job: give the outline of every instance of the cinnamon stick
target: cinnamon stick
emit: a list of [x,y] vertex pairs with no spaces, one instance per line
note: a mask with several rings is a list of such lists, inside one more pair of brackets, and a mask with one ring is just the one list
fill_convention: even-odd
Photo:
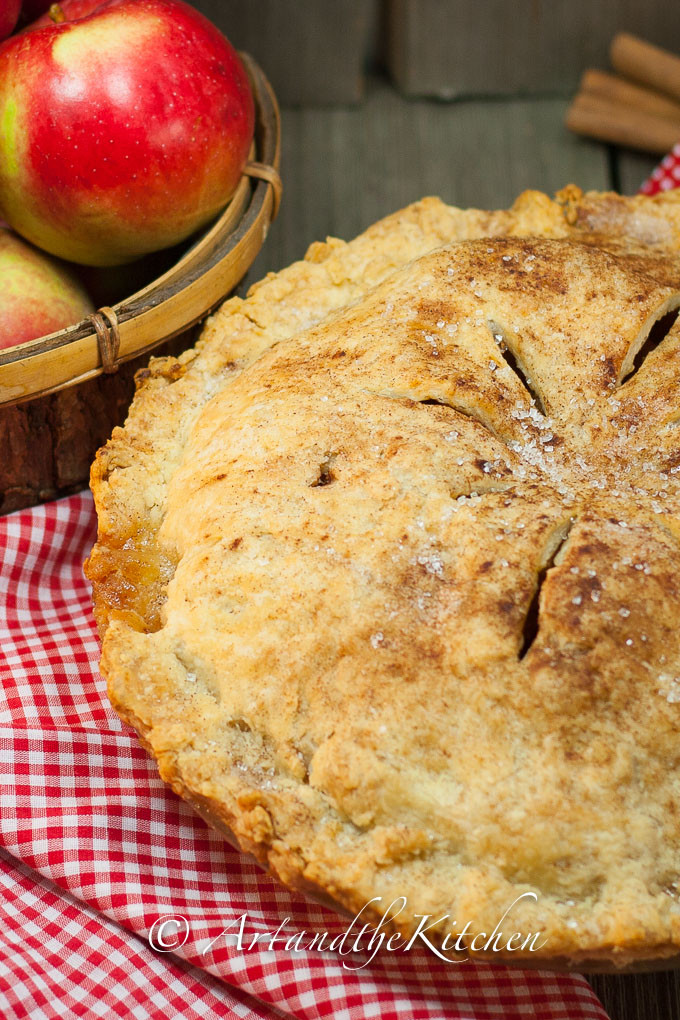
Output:
[[581,92],[596,95],[615,103],[671,120],[680,126],[680,103],[651,90],[632,83],[612,74],[594,69],[584,71],[580,86]]
[[615,144],[659,154],[666,154],[680,138],[680,124],[624,105],[592,93],[578,93],[567,113],[566,126],[574,132]]
[[661,48],[653,45],[627,33],[618,33],[613,39],[610,50],[610,57],[612,65],[619,73],[675,99],[680,99],[680,58]]

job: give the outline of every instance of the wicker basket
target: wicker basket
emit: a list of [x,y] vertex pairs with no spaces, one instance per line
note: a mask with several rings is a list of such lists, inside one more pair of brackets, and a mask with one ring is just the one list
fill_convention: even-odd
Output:
[[193,343],[199,322],[240,282],[259,251],[278,208],[280,185],[278,174],[280,139],[279,111],[274,93],[259,67],[247,54],[241,54],[251,79],[256,107],[256,134],[251,161],[230,203],[216,222],[163,273],[137,292],[79,324],[0,352],[0,515],[75,491],[86,484],[93,455],[115,426],[123,420],[133,392],[135,371],[146,363],[149,352],[176,353]]

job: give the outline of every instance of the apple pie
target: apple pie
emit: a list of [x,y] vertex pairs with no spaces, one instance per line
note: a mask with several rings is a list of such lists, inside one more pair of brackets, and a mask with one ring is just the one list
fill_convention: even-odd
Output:
[[[103,644],[102,668],[113,704],[156,758],[163,778],[204,816],[284,883],[350,912],[378,918],[395,899],[407,904],[391,926],[408,938],[427,914],[433,941],[467,924],[463,944],[480,956],[522,963],[619,966],[669,959],[680,952],[680,374],[680,195],[627,198],[571,188],[552,198],[528,191],[507,211],[458,210],[430,197],[376,224],[352,242],[314,243],[303,260],[253,286],[246,299],[232,298],[209,320],[196,347],[177,359],[155,359],[141,375],[128,420],[99,453],[91,475],[100,527],[88,567]],[[509,931],[541,934],[540,946],[479,944],[510,908]]]

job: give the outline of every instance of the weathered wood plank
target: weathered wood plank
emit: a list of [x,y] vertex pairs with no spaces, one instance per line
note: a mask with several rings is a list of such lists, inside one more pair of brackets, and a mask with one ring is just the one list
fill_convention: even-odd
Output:
[[350,239],[377,219],[425,195],[434,194],[454,205],[493,208],[508,206],[525,187],[553,191],[572,181],[585,188],[606,189],[610,186],[606,148],[573,136],[562,126],[566,104],[563,100],[509,100],[450,103],[404,102],[392,88],[373,81],[364,104],[357,109],[284,110],[282,127],[284,196],[279,217],[248,277],[251,282],[269,270],[276,270],[302,256],[309,244],[330,234]]
[[660,158],[651,155],[621,150],[617,155],[618,176],[619,190],[624,194],[635,194],[646,179],[658,164]]
[[589,975],[588,979],[601,1001],[611,1020],[676,1020],[680,1015],[680,977],[676,970],[649,974],[629,975]]
[[388,65],[396,83],[407,94],[445,96],[527,93],[573,90],[583,70],[589,66],[608,67],[608,46],[616,30],[628,30],[667,48],[680,50],[680,6],[663,0],[596,0],[492,0],[388,0]]
[[281,104],[315,105],[359,102],[363,93],[364,66],[368,58],[368,49],[375,45],[375,23],[377,19],[377,0],[335,0],[331,3],[320,3],[316,0],[193,0],[193,5],[209,17],[228,37],[237,48],[248,51],[258,62],[272,83]]

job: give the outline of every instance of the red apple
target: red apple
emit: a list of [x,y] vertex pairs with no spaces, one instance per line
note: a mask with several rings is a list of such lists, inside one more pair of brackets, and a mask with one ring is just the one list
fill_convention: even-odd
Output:
[[11,34],[17,23],[21,6],[21,0],[0,0],[0,40],[4,39]]
[[117,265],[184,239],[215,216],[234,191],[245,164],[253,132],[253,99],[245,70],[229,42],[206,18],[181,0],[108,0],[97,5],[91,0],[65,0],[60,6],[64,21],[57,24],[48,16],[0,46],[0,213],[18,233],[49,252],[82,264]]
[[95,309],[82,287],[69,271],[54,259],[37,250],[12,234],[9,230],[0,228],[0,279],[2,283],[2,299],[0,303],[0,349],[10,347],[50,333],[80,321]]

